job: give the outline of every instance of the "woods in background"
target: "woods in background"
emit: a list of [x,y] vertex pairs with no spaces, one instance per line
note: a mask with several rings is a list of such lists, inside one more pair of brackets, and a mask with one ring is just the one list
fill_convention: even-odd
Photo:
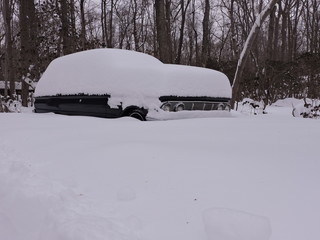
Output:
[[[6,82],[2,95],[14,97],[16,80],[22,82],[21,96],[23,105],[26,106],[30,81],[38,81],[41,75],[52,60],[57,57],[79,51],[102,47],[130,49],[150,54],[158,58],[163,62],[207,67],[224,72],[233,81],[239,56],[251,29],[258,15],[269,1],[263,0],[107,0],[1,0],[0,23],[0,81]],[[320,0],[279,0],[260,28],[259,33],[250,52],[240,81],[238,98],[248,97],[270,103],[282,98],[291,97],[301,98],[305,97],[319,98],[320,92]]]

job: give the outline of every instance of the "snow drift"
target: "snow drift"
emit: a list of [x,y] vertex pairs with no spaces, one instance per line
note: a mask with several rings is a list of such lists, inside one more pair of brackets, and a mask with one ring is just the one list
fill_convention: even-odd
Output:
[[[0,240],[186,240],[211,240],[220,233],[221,240],[233,240],[235,236],[249,239],[264,240],[272,233],[270,240],[320,240],[320,196],[319,185],[320,159],[314,149],[318,149],[320,130],[318,121],[301,118],[292,118],[290,107],[269,107],[268,114],[252,116],[238,114],[233,118],[188,119],[172,121],[142,122],[130,118],[106,119],[50,114],[15,113],[9,114],[0,114]],[[211,208],[228,209],[215,211]]]
[[211,208],[213,209],[208,209],[203,212],[203,218],[208,239],[209,240],[268,240],[271,235],[271,226],[269,220],[265,217],[259,216],[252,214],[236,210],[216,208]]

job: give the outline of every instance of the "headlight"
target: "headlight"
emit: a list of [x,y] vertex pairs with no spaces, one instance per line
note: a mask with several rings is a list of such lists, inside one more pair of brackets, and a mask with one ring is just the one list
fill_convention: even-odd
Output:
[[170,103],[166,103],[162,105],[161,108],[163,110],[168,112],[171,111],[171,104]]
[[181,111],[182,111],[186,108],[185,107],[183,103],[179,103],[177,104],[176,104],[174,109],[176,112]]
[[224,110],[224,104],[220,103],[218,106],[217,110]]

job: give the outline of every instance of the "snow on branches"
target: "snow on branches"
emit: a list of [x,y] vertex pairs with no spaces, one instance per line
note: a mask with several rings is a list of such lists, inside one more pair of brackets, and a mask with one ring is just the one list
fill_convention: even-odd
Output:
[[301,104],[293,107],[292,115],[295,117],[310,118],[316,119],[320,119],[320,100],[316,99],[311,100],[311,102],[304,99],[304,104]]

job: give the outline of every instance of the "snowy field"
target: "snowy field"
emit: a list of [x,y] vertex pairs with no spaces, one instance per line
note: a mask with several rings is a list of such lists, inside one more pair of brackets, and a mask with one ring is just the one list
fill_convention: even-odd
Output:
[[233,114],[233,117],[144,122],[129,118],[115,119],[106,119],[25,112],[21,114],[0,114],[0,240],[7,240],[269,240],[320,240],[320,164],[319,149],[320,121],[291,117],[291,107],[270,107],[266,115]]

